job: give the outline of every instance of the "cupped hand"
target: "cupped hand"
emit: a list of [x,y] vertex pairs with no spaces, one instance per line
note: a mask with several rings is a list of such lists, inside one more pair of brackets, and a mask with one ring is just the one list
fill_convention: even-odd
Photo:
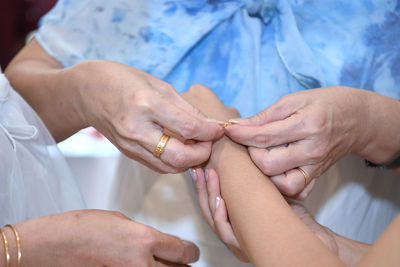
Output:
[[[248,119],[237,119],[239,123],[231,125],[225,129],[227,135],[235,141],[249,147],[250,156],[254,162],[264,174],[268,175],[283,194],[301,200],[305,199],[311,191],[317,178],[342,157],[360,148],[363,135],[362,130],[367,128],[368,109],[363,107],[365,95],[363,90],[345,87],[327,87],[294,93],[283,97],[277,102],[258,114]],[[297,168],[304,170],[304,174]]]
[[[224,242],[229,246],[232,251],[239,260],[249,262],[246,252],[242,250],[229,220],[226,205],[220,194],[219,178],[217,173],[212,169],[207,169],[205,173],[201,168],[193,170],[191,170],[191,174],[194,179],[198,198],[199,205],[201,209],[204,218],[207,223],[222,240]],[[287,200],[295,213],[302,221],[334,254],[338,255],[338,246],[336,242],[335,235],[331,230],[319,224],[313,217],[302,205],[291,200]]]
[[[127,156],[144,164],[161,173],[177,173],[204,162],[209,158],[211,151],[211,141],[223,135],[223,131],[219,124],[203,115],[200,111],[187,102],[176,92],[172,86],[146,73],[126,65],[110,61],[90,60],[71,67],[68,71],[72,71],[78,79],[83,82],[78,87],[79,96],[77,107],[81,112],[82,120],[85,120],[87,125],[92,125],[102,133]],[[165,130],[187,139],[194,140],[198,142],[184,143],[174,137],[170,138],[160,158],[153,155],[162,135]]]
[[194,244],[160,232],[155,229],[133,221],[121,213],[101,210],[81,210],[37,218],[16,224],[21,239],[23,258],[23,265],[28,266],[78,266],[86,267],[95,266],[136,266],[140,267],[155,266],[187,266],[186,264],[196,261],[199,256],[199,250]]

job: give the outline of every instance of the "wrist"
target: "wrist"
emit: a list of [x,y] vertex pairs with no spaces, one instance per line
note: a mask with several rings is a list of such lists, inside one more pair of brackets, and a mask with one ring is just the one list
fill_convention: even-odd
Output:
[[371,140],[373,140],[374,133],[372,132],[375,128],[371,125],[372,117],[371,119],[372,114],[371,109],[370,96],[366,90],[352,88],[350,89],[355,91],[352,95],[353,100],[347,104],[354,106],[350,108],[351,113],[348,114],[349,117],[354,119],[354,124],[350,133],[352,140],[352,144],[350,152],[354,154],[359,155],[363,154],[367,146],[371,145]]
[[359,147],[354,153],[372,163],[379,165],[386,166],[390,168],[396,168],[395,162],[400,155],[400,134],[399,136],[400,122],[395,114],[400,114],[400,102],[395,99],[372,92],[364,90],[359,90],[364,92],[365,109],[368,111],[368,115],[364,118],[360,118],[361,124],[360,129],[362,133],[360,137]]
[[4,237],[0,235],[0,267],[6,267],[7,265],[7,257],[9,258],[10,266],[11,267],[17,267],[18,259],[18,250],[16,237],[12,229],[13,228],[7,227],[1,227],[2,235],[4,234]]
[[73,113],[75,117],[74,126],[79,130],[90,126],[88,115],[88,106],[86,102],[88,97],[87,92],[90,88],[92,79],[97,76],[97,74],[91,61],[84,61],[73,66],[66,68],[60,72],[60,77],[63,85],[69,87],[64,89],[67,93],[66,97],[69,99],[70,108]]

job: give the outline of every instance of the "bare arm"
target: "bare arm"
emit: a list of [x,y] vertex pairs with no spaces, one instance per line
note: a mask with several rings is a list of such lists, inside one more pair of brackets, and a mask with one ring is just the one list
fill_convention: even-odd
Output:
[[[19,92],[36,111],[49,129],[56,141],[63,140],[84,127],[93,126],[105,136],[122,152],[129,157],[138,161],[159,172],[175,173],[183,171],[192,166],[200,164],[208,159],[211,151],[211,141],[223,134],[222,128],[214,121],[207,118],[178,94],[171,85],[149,74],[127,65],[121,63],[105,60],[86,60],[67,68],[63,68],[58,61],[47,54],[34,38],[16,57],[7,68],[5,72],[15,90]],[[169,139],[169,149],[159,157],[155,157],[153,153],[162,135],[162,129],[168,127],[170,131],[180,134],[187,139],[197,140],[195,144],[183,144],[174,138]]]
[[65,70],[59,62],[47,54],[40,46],[34,38],[14,59],[8,66],[5,71],[6,75],[14,89],[20,93],[35,110],[42,119],[56,140],[61,141],[81,129],[88,126],[79,109],[80,100],[78,95],[74,95],[78,82],[78,77],[73,77],[78,73],[72,73],[69,69]]
[[[331,253],[315,235],[303,224],[271,182],[258,170],[250,159],[246,149],[232,142],[228,138],[223,138],[214,144],[213,151],[209,165],[217,171],[220,177],[221,193],[226,205],[233,228],[241,246],[245,251],[254,265],[259,266],[343,266],[338,257]],[[367,264],[385,266],[395,266],[400,260],[396,248],[400,247],[400,218],[397,218],[381,238],[365,256],[360,266]],[[221,120],[226,120],[236,115],[230,110],[223,106],[210,91],[203,87],[195,87],[184,96],[207,115],[211,115]],[[342,259],[346,258],[349,265],[354,265],[365,252],[368,246],[336,235],[336,241],[339,246],[338,254]],[[382,254],[386,251],[392,252],[388,258]]]
[[[214,144],[213,151],[209,164],[218,172],[220,179],[222,196],[226,202],[227,207],[232,224],[240,243],[255,266],[322,266],[341,266],[342,264],[300,220],[294,213],[277,189],[254,165],[249,156],[246,148],[232,142],[225,137]],[[208,115],[213,115],[216,119],[225,120],[231,118],[232,114],[209,90],[201,86],[197,86],[187,93],[187,99]]]

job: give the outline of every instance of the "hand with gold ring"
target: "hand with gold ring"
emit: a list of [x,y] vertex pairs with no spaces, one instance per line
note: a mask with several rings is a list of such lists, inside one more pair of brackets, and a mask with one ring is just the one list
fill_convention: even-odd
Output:
[[153,155],[157,157],[158,158],[160,158],[161,155],[164,151],[166,145],[170,137],[169,135],[165,134],[163,134],[154,152],[153,151]]
[[[399,109],[399,102],[394,99],[371,92],[353,88],[337,86],[302,91],[287,95],[255,116],[245,119],[235,119],[238,123],[232,124],[224,128],[225,132],[232,140],[249,147],[249,152],[253,161],[274,183],[284,195],[301,200],[305,199],[311,191],[317,178],[341,158],[350,153],[356,154],[377,164],[393,161],[399,153],[398,136],[398,121],[393,121],[389,127],[380,114],[395,114]],[[372,109],[381,111],[376,113],[369,111]],[[386,131],[377,131],[381,128]],[[368,125],[370,130],[365,130]]]

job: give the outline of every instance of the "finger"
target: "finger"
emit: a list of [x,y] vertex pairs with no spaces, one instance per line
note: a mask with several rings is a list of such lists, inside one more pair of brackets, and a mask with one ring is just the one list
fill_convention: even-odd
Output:
[[253,147],[264,148],[286,144],[303,139],[308,135],[304,127],[302,127],[302,120],[299,116],[293,115],[286,119],[273,122],[257,126],[242,126],[239,124],[235,124],[225,128],[225,133],[234,141],[244,145]]
[[313,188],[314,187],[317,180],[315,177],[301,192],[297,195],[295,199],[300,201],[304,201],[309,195],[312,192]]
[[165,148],[164,152],[160,158],[163,162],[175,168],[186,169],[190,167],[197,166],[202,164],[208,160],[211,154],[212,142],[200,142],[188,144],[184,144],[175,138],[171,137]]
[[[293,97],[294,93],[293,95],[289,95],[285,96],[280,99],[275,103],[270,106],[252,117],[235,119],[234,120],[238,122],[238,125],[247,126],[258,126],[266,124],[272,122],[282,120],[290,116],[297,111],[300,107],[304,105],[303,102],[298,100],[298,98]],[[233,125],[228,127],[228,128],[233,127]]]
[[171,263],[164,260],[160,259],[156,257],[154,257],[154,263],[156,267],[184,267],[191,266],[186,264],[181,264]]
[[197,196],[200,208],[204,218],[208,225],[214,230],[215,230],[215,228],[212,216],[208,202],[208,196],[205,175],[204,171],[200,168],[199,168],[195,170],[195,174],[191,175],[195,176],[194,180],[197,193]]
[[144,165],[160,173],[179,173],[185,170],[182,168],[175,168],[162,162],[159,158],[157,158],[151,153],[140,145],[135,143],[132,143],[127,141],[123,146],[117,145],[121,152],[128,157],[135,160]]
[[207,184],[208,201],[212,216],[213,216],[214,219],[215,209],[216,211],[217,198],[220,199],[220,195],[219,180],[217,173],[212,169],[207,169],[206,172],[206,178],[208,175]]
[[[210,120],[197,109],[193,107],[184,109],[175,103],[174,105],[166,101],[159,104],[157,109],[154,110],[153,117],[154,122],[180,135],[186,139],[193,139],[199,141],[211,141],[222,136],[223,134],[223,128],[216,122]],[[187,102],[183,98],[182,101]]]
[[226,244],[240,248],[240,246],[233,231],[231,224],[228,219],[228,215],[225,202],[221,197],[218,203],[214,216],[214,222],[218,233],[221,238]]
[[194,262],[198,260],[200,254],[199,249],[196,245],[191,242],[179,239],[177,237],[159,232],[156,243],[153,249],[154,256],[169,262],[184,264]]
[[310,168],[309,166],[301,167],[307,175],[307,186],[306,184],[306,180],[302,172],[297,169],[293,169],[286,172],[280,175],[270,177],[271,180],[280,191],[283,194],[289,197],[294,197],[305,189],[312,181],[308,174]]
[[[313,156],[312,155],[316,149],[310,153],[308,147],[304,142],[299,141],[299,142],[290,143],[288,146],[277,147],[272,149],[264,149],[249,147],[249,153],[253,161],[261,170],[265,175],[272,176],[281,174],[287,171],[295,168],[299,166],[311,165],[316,163],[320,160]],[[309,173],[310,176],[313,173]]]
[[[182,170],[186,170],[190,167],[200,165],[209,159],[211,152],[212,142],[203,142],[189,143],[185,144],[176,138],[171,136],[165,145],[162,153],[159,159],[166,164],[176,169]],[[155,125],[147,130],[148,134],[142,138],[142,145],[148,152],[153,153],[155,150],[163,134],[157,125]],[[157,159],[154,155],[153,157]]]

